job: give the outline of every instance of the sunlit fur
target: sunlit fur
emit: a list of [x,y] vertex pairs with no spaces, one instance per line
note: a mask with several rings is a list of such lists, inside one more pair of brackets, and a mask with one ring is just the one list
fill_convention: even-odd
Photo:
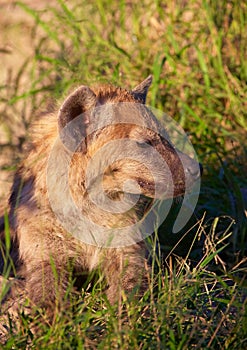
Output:
[[[42,117],[33,129],[33,142],[28,148],[23,161],[16,173],[9,200],[9,206],[8,210],[12,243],[12,254],[15,259],[17,274],[23,277],[26,290],[33,303],[46,308],[48,314],[53,315],[55,305],[63,305],[65,292],[68,287],[71,274],[77,277],[83,276],[95,269],[100,269],[105,277],[106,285],[106,294],[112,304],[119,299],[120,291],[124,290],[127,294],[134,291],[134,287],[139,286],[137,294],[141,294],[146,288],[147,275],[146,249],[144,241],[122,248],[101,248],[86,244],[76,239],[62,227],[51,209],[48,196],[46,178],[46,171],[49,155],[55,141],[59,136],[57,113],[53,113]],[[145,165],[148,155],[139,143],[146,139],[158,151],[169,166],[173,177],[174,192],[169,195],[174,196],[183,195],[185,185],[183,168],[178,156],[173,147],[158,134],[159,124],[151,114],[147,113],[150,123],[158,128],[157,133],[133,124],[112,125],[104,128],[88,138],[86,149],[75,153],[71,162],[69,178],[71,193],[77,205],[88,218],[107,227],[116,227],[121,224],[135,223],[144,214],[150,203],[154,194],[154,180],[150,173]],[[116,214],[106,213],[90,202],[85,187],[85,172],[90,158],[105,144],[111,140],[129,138],[136,141],[136,152],[140,152],[143,157],[143,164],[129,159],[121,159],[106,169],[103,178],[103,187],[109,198],[116,201],[116,205],[123,194],[122,187],[126,179],[132,179],[139,183],[142,195],[135,207],[127,214]],[[98,105],[121,102],[144,102],[151,80],[149,78],[131,91],[110,86],[100,86],[92,90]],[[162,185],[167,180],[157,162],[154,169]],[[69,110],[70,106],[65,99],[64,110]],[[96,181],[92,190],[100,191]],[[14,289],[11,294],[18,298]],[[61,141],[61,149],[65,147]],[[60,155],[58,147],[58,160]],[[2,222],[2,232],[4,227]]]

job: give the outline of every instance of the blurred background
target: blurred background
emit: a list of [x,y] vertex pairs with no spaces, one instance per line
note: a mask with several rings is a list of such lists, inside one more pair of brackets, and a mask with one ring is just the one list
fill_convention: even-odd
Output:
[[247,160],[246,132],[247,128],[247,25],[247,4],[243,1],[209,1],[202,0],[158,1],[118,1],[100,0],[96,1],[72,0],[26,1],[18,2],[0,0],[1,18],[0,23],[0,197],[5,204],[13,175],[29,136],[28,132],[30,124],[41,114],[52,109],[73,87],[82,84],[110,83],[131,89],[149,75],[153,73],[154,80],[146,103],[163,111],[176,120],[187,133],[204,168],[201,194],[196,213],[197,220],[205,216],[209,228],[216,217],[220,223],[219,232],[224,232],[233,224],[233,234],[231,238],[232,255],[246,251],[246,242]]
[[0,0],[0,208],[5,207],[14,172],[23,156],[25,147],[30,138],[30,125],[45,112],[54,110],[73,87],[83,84],[109,83],[131,89],[152,73],[154,79],[147,100],[148,104],[164,112],[178,122],[188,135],[204,168],[198,205],[188,224],[177,235],[171,232],[181,203],[175,202],[170,213],[154,239],[154,259],[157,265],[152,265],[152,277],[148,291],[138,305],[129,303],[123,310],[110,307],[103,296],[100,282],[89,291],[87,286],[81,291],[81,301],[73,306],[73,312],[62,311],[54,325],[47,325],[41,337],[33,336],[30,318],[23,314],[20,330],[16,333],[11,320],[8,328],[4,322],[4,330],[9,338],[5,349],[33,347],[40,349],[70,349],[74,348],[107,349],[207,349],[238,350],[247,348],[247,283],[247,224],[246,220],[247,192],[247,10],[247,1],[231,0],[166,0],[121,1],[105,0],[55,0],[25,1]]

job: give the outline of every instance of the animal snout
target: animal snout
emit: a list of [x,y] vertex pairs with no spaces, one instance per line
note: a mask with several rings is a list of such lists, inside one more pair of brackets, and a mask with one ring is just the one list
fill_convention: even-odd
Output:
[[185,170],[185,176],[191,177],[195,179],[199,178],[202,175],[203,171],[203,166],[199,163],[195,164],[192,164],[186,167]]

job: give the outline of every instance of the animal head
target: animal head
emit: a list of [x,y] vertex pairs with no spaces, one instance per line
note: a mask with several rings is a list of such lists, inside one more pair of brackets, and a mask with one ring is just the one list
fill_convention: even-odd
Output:
[[75,152],[75,158],[78,158],[78,154],[87,158],[89,170],[85,173],[87,191],[98,191],[98,185],[111,198],[117,198],[120,193],[140,194],[152,198],[170,198],[183,195],[186,189],[190,188],[200,176],[200,169],[197,162],[185,154],[177,150],[170,141],[167,134],[153,114],[145,105],[147,93],[153,78],[150,76],[131,91],[110,86],[102,86],[92,89],[86,86],[81,86],[66,98],[60,109],[58,116],[58,122],[61,138],[66,147]]
[[92,88],[81,86],[66,98],[59,111],[58,116],[59,137],[56,141],[50,153],[47,169],[47,182],[50,204],[52,209],[66,229],[85,242],[102,246],[112,246],[116,247],[132,244],[143,239],[147,234],[152,233],[155,225],[163,221],[169,206],[156,208],[160,205],[156,200],[171,199],[178,196],[185,195],[200,176],[199,164],[187,155],[177,150],[169,139],[167,133],[162,127],[151,108],[145,105],[146,96],[152,79],[149,77],[131,91],[110,86],[101,86],[97,88]]

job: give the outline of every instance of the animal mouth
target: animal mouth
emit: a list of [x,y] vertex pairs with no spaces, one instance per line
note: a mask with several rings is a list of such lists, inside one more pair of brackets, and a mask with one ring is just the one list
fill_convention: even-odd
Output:
[[148,182],[150,181],[144,180],[139,178],[138,180],[137,178],[137,182],[143,191],[143,194],[146,195],[151,193],[153,196],[155,193],[155,184],[152,182]]
[[137,181],[142,190],[143,194],[144,195],[150,198],[154,198],[154,197],[162,199],[174,198],[176,197],[183,196],[185,193],[185,185],[183,181],[180,182],[176,184],[174,184],[174,187],[167,186],[167,188],[164,183],[160,183],[156,184],[154,182],[150,182],[142,179],[138,179]]

